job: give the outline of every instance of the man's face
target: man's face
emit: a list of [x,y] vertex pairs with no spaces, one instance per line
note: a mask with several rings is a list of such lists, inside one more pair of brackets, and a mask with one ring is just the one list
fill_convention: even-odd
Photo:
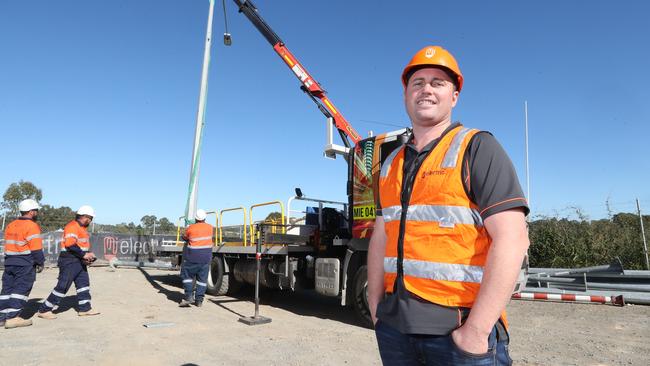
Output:
[[91,216],[86,215],[82,215],[79,219],[81,226],[85,227],[89,226],[93,219]]
[[451,119],[451,112],[458,100],[459,92],[455,90],[454,83],[448,74],[444,71],[438,68],[424,68],[415,72],[408,81],[405,91],[405,104],[406,110],[414,126],[427,127],[432,127],[440,123]]

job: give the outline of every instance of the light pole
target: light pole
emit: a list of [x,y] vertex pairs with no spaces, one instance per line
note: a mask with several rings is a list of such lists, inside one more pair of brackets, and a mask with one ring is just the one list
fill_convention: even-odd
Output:
[[205,122],[205,116],[208,85],[208,75],[210,59],[210,54],[212,34],[212,25],[214,9],[214,0],[209,0],[210,4],[205,43],[202,73],[201,80],[199,100],[197,114],[195,134],[189,182],[187,203],[185,212],[186,224],[191,223],[189,218],[193,218],[197,209],[200,153],[203,129]]
[[529,155],[528,142],[529,138],[528,129],[528,114],[527,101],[525,101],[525,154],[526,176],[526,180],[527,192],[526,197],[529,207],[531,207],[530,187],[529,166]]

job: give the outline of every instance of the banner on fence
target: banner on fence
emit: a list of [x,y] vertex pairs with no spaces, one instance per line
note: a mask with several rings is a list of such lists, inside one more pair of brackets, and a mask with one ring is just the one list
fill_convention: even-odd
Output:
[[[166,243],[173,243],[177,237],[170,235],[142,235],[126,234],[104,233],[96,233],[90,235],[91,250],[99,259],[109,261],[114,258],[129,261],[151,261],[155,260],[160,247]],[[57,261],[59,252],[61,251],[62,231],[43,233],[43,251],[48,265],[55,265]],[[0,232],[0,265],[4,264],[4,233]]]

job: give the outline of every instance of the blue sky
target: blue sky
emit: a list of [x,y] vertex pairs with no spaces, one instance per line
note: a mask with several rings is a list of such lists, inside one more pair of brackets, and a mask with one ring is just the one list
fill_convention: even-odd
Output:
[[[592,219],[605,216],[607,199],[614,211],[633,211],[636,196],[646,212],[650,212],[649,126],[650,118],[650,49],[648,45],[650,5],[640,1],[504,1],[405,1],[257,1],[260,13],[314,77],[327,90],[332,101],[361,134],[386,132],[409,124],[402,102],[401,71],[414,52],[429,44],[440,44],[455,54],[466,80],[454,117],[469,126],[491,131],[510,154],[525,190],[524,139],[524,100],[529,103],[531,201],[534,214],[569,214],[567,207],[580,206]],[[57,206],[92,204],[101,223],[137,222],[145,213],[174,218],[184,214],[208,9],[208,0],[24,1],[0,0],[0,132],[2,139],[0,190],[21,179],[31,181],[44,190],[43,202]],[[199,206],[211,209],[245,205],[277,199],[285,201],[299,185],[308,196],[345,201],[346,163],[322,158],[326,120],[299,88],[299,82],[248,20],[227,0],[227,14],[234,45],[227,48],[220,42],[224,27],[221,3],[216,6],[207,114],[201,165]]]

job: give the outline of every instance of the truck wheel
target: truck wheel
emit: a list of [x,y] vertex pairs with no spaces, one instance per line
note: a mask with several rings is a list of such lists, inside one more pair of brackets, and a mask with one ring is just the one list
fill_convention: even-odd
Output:
[[367,266],[363,265],[358,268],[353,281],[354,288],[353,289],[354,297],[353,306],[355,311],[363,326],[368,328],[372,328],[372,322],[367,297],[367,289],[368,285],[367,274]]
[[[210,270],[207,283],[207,288],[206,292],[212,295],[218,295],[216,296],[224,295],[227,290],[228,281],[223,281],[224,277],[225,268],[222,257],[214,256],[210,264]],[[225,289],[223,288],[224,282],[226,287]]]
[[214,256],[210,266],[210,271],[207,283],[207,291],[209,294],[219,296],[232,294],[238,291],[240,287],[240,284],[234,280],[234,276],[230,273],[226,273],[224,259],[219,256]]

